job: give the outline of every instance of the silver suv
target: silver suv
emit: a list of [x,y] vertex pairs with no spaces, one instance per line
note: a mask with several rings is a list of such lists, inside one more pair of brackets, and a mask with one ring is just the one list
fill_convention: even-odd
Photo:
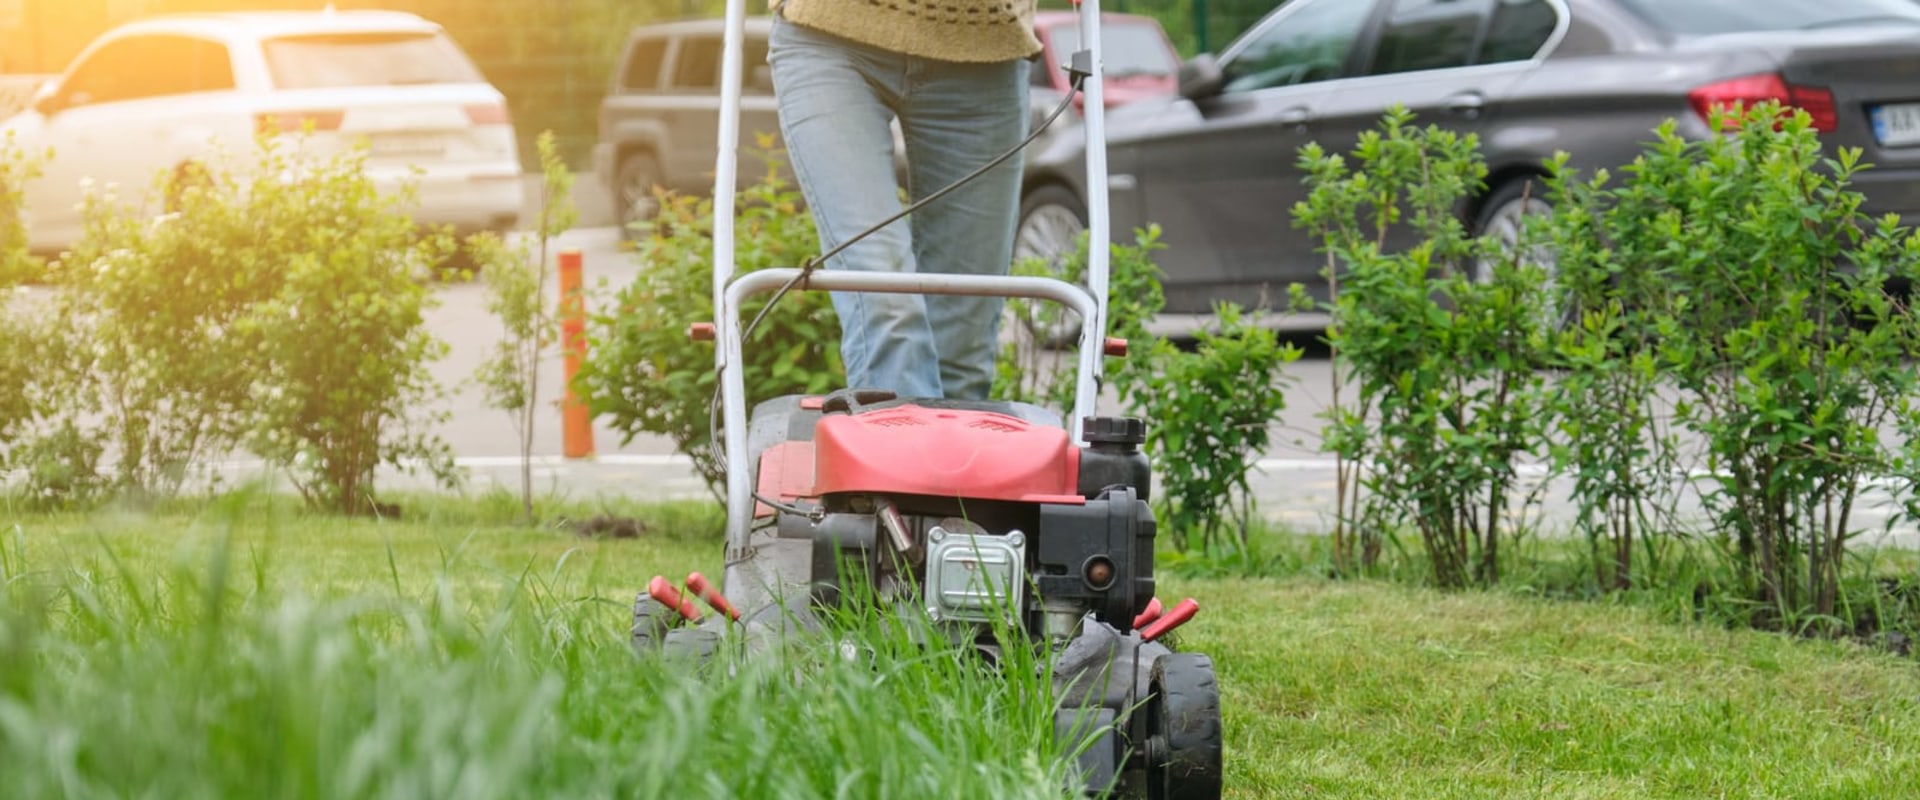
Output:
[[[599,111],[599,138],[592,155],[595,175],[610,193],[617,220],[623,228],[652,216],[654,187],[703,196],[711,192],[717,149],[724,20],[711,19],[638,26],[629,36]],[[746,20],[746,67],[741,110],[741,146],[740,185],[745,188],[766,172],[765,154],[757,148],[759,135],[778,136],[779,128],[770,72],[765,62],[771,18],[758,17]],[[783,167],[781,171],[790,181],[792,174]]]

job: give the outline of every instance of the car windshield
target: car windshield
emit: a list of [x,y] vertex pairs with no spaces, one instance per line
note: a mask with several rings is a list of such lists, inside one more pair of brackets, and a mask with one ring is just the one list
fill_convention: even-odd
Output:
[[445,34],[410,32],[377,32],[290,36],[265,41],[264,54],[276,87],[294,89],[465,83],[483,82],[483,76],[464,53]]
[[1920,24],[1920,3],[1911,0],[1752,0],[1621,0],[1626,7],[1658,28],[1674,34],[1692,36],[1765,31],[1804,30],[1854,25],[1893,24]]
[[[1170,76],[1177,72],[1179,65],[1154,25],[1136,23],[1107,24],[1102,30],[1103,63],[1107,77],[1122,78],[1136,76]],[[1056,57],[1064,64],[1079,47],[1077,24],[1067,23],[1051,27],[1048,32]]]

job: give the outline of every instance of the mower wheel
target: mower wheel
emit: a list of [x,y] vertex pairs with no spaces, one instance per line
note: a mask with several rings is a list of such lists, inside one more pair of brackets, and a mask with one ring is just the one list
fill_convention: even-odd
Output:
[[1156,660],[1150,672],[1150,695],[1144,709],[1147,716],[1144,733],[1148,738],[1145,749],[1148,795],[1151,800],[1217,800],[1222,795],[1223,737],[1218,686],[1210,657],[1196,653],[1170,653]]
[[683,627],[668,631],[663,639],[663,654],[671,659],[681,659],[696,667],[704,667],[712,661],[719,650],[721,642],[719,632],[709,629],[693,627]]
[[636,655],[643,655],[658,649],[678,619],[678,615],[670,608],[656,600],[645,592],[640,592],[635,602],[631,644]]

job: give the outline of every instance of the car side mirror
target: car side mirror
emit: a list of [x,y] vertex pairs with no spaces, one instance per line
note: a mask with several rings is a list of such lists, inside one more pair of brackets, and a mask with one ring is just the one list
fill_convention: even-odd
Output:
[[1202,53],[1183,63],[1178,73],[1179,93],[1185,98],[1197,100],[1217,95],[1224,87],[1225,77],[1212,53]]

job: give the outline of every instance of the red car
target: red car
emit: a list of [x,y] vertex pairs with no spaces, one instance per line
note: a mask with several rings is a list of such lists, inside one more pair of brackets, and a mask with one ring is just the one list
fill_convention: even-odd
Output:
[[[1111,108],[1143,97],[1170,96],[1177,92],[1181,57],[1156,19],[1146,16],[1111,13],[1102,15],[1105,105]],[[1035,66],[1033,84],[1062,93],[1069,90],[1066,61],[1079,46],[1079,13],[1071,11],[1039,11],[1035,17],[1036,32],[1044,47]],[[1076,110],[1082,108],[1084,96],[1076,97]]]

